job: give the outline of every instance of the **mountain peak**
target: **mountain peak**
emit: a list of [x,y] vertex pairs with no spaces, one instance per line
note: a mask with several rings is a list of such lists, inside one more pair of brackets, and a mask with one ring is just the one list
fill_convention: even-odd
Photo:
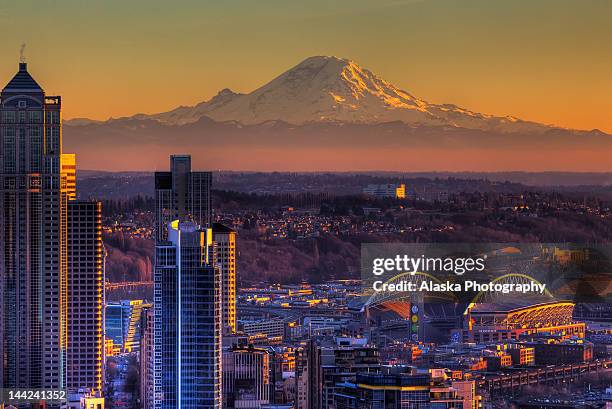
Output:
[[306,68],[311,68],[320,69],[324,67],[327,67],[331,69],[341,70],[342,68],[352,64],[356,64],[355,62],[347,58],[342,58],[334,56],[313,56],[305,59],[290,70]]
[[218,106],[222,105],[230,101],[234,98],[242,94],[239,94],[234,92],[228,88],[224,88],[217,93],[210,101],[199,104],[200,106],[202,105],[209,104],[213,105]]
[[297,65],[308,64],[314,63],[317,64],[333,62],[342,63],[348,63],[352,61],[347,58],[343,58],[335,56],[316,55],[318,56],[313,56],[305,58],[302,62]]
[[413,126],[439,126],[508,132],[521,131],[542,131],[550,128],[543,125],[523,121],[508,117],[496,117],[471,111],[452,104],[432,104],[397,87],[350,59],[331,56],[313,56],[307,58],[259,88],[247,94],[238,94],[226,88],[209,100],[192,107],[182,107],[166,113],[151,116],[152,119],[171,124],[182,124],[195,122],[204,115],[218,121],[235,121],[246,125],[263,123],[267,121],[281,121],[298,125],[311,122],[374,123],[400,121]]
[[220,90],[215,97],[223,97],[232,96],[239,95],[230,89],[229,88],[225,88],[221,90]]

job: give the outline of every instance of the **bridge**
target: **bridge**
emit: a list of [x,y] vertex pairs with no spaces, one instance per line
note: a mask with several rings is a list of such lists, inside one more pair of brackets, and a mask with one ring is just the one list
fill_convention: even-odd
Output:
[[349,317],[357,312],[354,312],[342,307],[338,308],[328,307],[315,307],[299,306],[285,307],[264,305],[238,304],[237,309],[240,315],[264,315],[275,316],[287,319],[298,319],[304,316],[317,316],[336,317],[340,318],[345,317]]
[[590,373],[601,372],[608,372],[612,370],[612,360],[598,360],[588,363],[563,365],[541,368],[537,368],[519,371],[510,374],[486,376],[478,381],[478,385],[481,390],[485,390],[491,393],[503,393],[529,385],[552,383],[558,383],[567,380],[572,380]]
[[153,281],[133,281],[128,282],[105,282],[105,290],[131,289],[139,287],[153,286]]

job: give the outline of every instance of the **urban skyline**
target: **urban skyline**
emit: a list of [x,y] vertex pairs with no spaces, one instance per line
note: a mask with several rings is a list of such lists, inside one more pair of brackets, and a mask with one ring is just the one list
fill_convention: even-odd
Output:
[[[48,96],[21,61],[18,71],[0,93],[0,305],[1,407],[109,409],[194,409],[480,409],[549,407],[551,401],[563,408],[605,408],[612,402],[612,316],[609,268],[612,256],[612,189],[608,186],[557,186],[545,188],[473,178],[408,178],[404,175],[367,175],[243,173],[224,175],[198,166],[190,150],[177,149],[169,155],[169,170],[143,174],[79,173],[79,151],[69,155],[63,151],[62,96]],[[379,293],[369,291],[368,245],[375,242],[390,252],[400,243],[413,243],[418,259],[430,251],[453,262],[477,255],[488,261],[468,278],[515,286],[549,287],[537,294],[446,291]],[[408,101],[439,120],[468,121],[477,118],[478,126],[535,126],[467,113],[457,107],[429,105],[396,89],[347,60],[317,56],[299,64],[296,71],[316,79],[325,69],[340,67],[344,79],[359,88],[363,77],[385,87],[399,99],[381,92],[388,104],[405,109]],[[436,267],[425,272],[401,272],[384,282],[392,286],[401,280],[441,282],[445,268]],[[19,390],[43,389],[66,394],[65,399],[29,398],[27,404],[11,396]],[[140,177],[150,187],[144,195],[132,193]],[[222,93],[219,97],[236,101],[236,94]],[[331,92],[340,106],[346,99]]]

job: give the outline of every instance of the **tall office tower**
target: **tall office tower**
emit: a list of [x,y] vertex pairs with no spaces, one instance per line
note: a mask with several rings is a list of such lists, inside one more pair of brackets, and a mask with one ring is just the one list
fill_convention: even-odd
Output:
[[68,200],[76,200],[76,154],[63,153],[61,156],[61,169],[62,173],[66,174],[66,184],[67,196]]
[[296,350],[295,370],[296,394],[296,409],[322,409],[320,396],[322,385],[320,370],[321,363],[318,342],[316,339],[309,339],[304,346],[300,347]]
[[104,253],[102,239],[101,202],[68,201],[68,334],[67,387],[72,390],[87,389],[101,392],[103,384],[104,337],[103,332],[104,278]]
[[222,280],[222,324],[224,333],[235,333],[237,328],[236,319],[236,231],[219,223],[213,223],[213,240],[215,244],[215,262],[220,268]]
[[64,388],[66,384],[67,324],[67,199],[66,176],[61,170],[62,139],[61,134],[61,97],[47,95],[27,71],[27,63],[21,62],[17,73],[0,94],[0,274],[2,287],[0,340],[1,355],[0,387],[25,387]]
[[141,332],[140,339],[140,407],[143,409],[152,409],[154,393],[153,382],[153,334],[154,312],[151,306],[144,307],[141,315],[140,332]]
[[192,222],[180,222],[176,219],[168,227],[167,241],[157,241],[154,280],[154,373],[155,407],[165,409],[221,408],[222,399],[221,392],[221,278],[219,269],[212,262],[213,252],[212,229],[201,229]]
[[170,160],[170,172],[155,172],[156,223],[156,240],[161,241],[167,239],[167,226],[172,220],[190,221],[201,227],[209,227],[212,219],[212,208],[210,191],[212,183],[212,174],[208,172],[191,172],[191,157],[187,155],[171,155]]
[[270,403],[270,359],[268,351],[250,346],[246,348],[240,347],[233,347],[229,350],[223,352],[223,407],[229,409],[259,409],[261,405]]

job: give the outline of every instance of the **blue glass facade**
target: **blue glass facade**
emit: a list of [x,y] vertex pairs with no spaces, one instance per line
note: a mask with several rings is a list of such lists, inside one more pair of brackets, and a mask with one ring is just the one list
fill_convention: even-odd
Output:
[[155,347],[154,357],[155,367],[154,386],[156,394],[156,407],[166,409],[221,408],[221,332],[220,273],[218,268],[213,267],[211,231],[198,229],[191,223],[172,222],[168,230],[168,241],[158,243],[156,247],[155,288]]
[[123,307],[119,304],[107,304],[105,311],[105,335],[107,339],[112,339],[114,344],[123,346],[124,340],[124,323],[123,325],[124,320]]

